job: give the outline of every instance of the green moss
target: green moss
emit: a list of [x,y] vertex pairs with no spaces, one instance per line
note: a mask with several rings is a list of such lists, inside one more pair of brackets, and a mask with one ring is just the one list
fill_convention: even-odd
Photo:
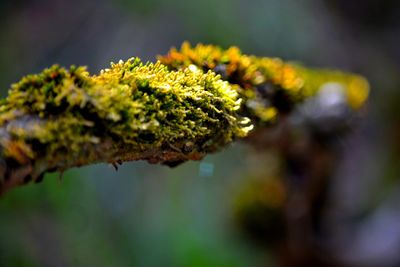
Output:
[[306,68],[300,65],[294,65],[297,72],[303,77],[304,81],[302,88],[302,92],[305,97],[310,95],[314,95],[321,88],[325,85],[329,83],[335,83],[339,84],[343,87],[345,95],[346,95],[348,104],[352,109],[356,110],[362,107],[367,100],[369,92],[369,84],[367,80],[363,77],[359,75],[354,74],[350,74],[335,70],[312,69]]
[[205,154],[219,150],[237,138],[246,136],[253,127],[272,123],[281,115],[289,113],[298,103],[315,94],[327,83],[340,83],[345,90],[349,106],[356,109],[362,106],[368,95],[368,83],[363,77],[336,71],[310,69],[275,58],[261,58],[243,54],[236,46],[225,50],[216,46],[200,44],[194,47],[185,42],[180,50],[173,49],[157,63],[143,63],[137,58],[121,61],[97,75],[90,75],[84,67],[63,68],[56,65],[36,75],[28,75],[12,86],[6,99],[0,100],[0,192],[19,184],[34,180],[39,181],[45,171],[63,170],[72,167],[101,162],[117,163],[130,160],[146,160],[152,163],[163,163],[172,166],[184,161],[201,159]]
[[225,50],[217,46],[200,44],[193,47],[186,41],[179,50],[172,48],[166,56],[160,56],[159,60],[173,70],[182,69],[195,65],[205,71],[212,70],[220,74],[224,80],[229,81],[239,93],[240,97],[244,99],[241,110],[245,114],[261,124],[273,122],[279,114],[284,114],[290,111],[296,103],[316,94],[325,83],[340,83],[345,89],[349,106],[355,109],[360,108],[367,99],[369,89],[368,82],[361,76],[337,71],[308,69],[297,64],[285,62],[278,58],[258,57],[243,54],[237,47],[231,47]]
[[[13,159],[21,165],[39,161],[45,162],[46,166],[38,166],[34,164],[33,168],[46,169],[50,166],[55,169],[101,161],[115,162],[119,160],[144,158],[153,161],[167,161],[183,160],[191,154],[201,155],[218,150],[236,138],[245,136],[250,129],[249,120],[237,114],[241,100],[228,83],[221,80],[219,76],[212,72],[205,73],[195,70],[170,71],[159,62],[143,64],[139,59],[130,59],[126,62],[112,63],[110,69],[103,70],[99,75],[92,76],[82,67],[72,67],[67,70],[56,65],[36,75],[28,75],[10,89],[9,94],[0,107],[0,135],[3,159]],[[157,157],[139,155],[146,151],[152,151]],[[167,151],[175,151],[172,158],[167,155]]]

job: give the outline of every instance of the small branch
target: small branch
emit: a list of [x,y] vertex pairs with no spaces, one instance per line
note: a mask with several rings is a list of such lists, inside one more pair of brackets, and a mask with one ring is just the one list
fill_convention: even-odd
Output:
[[16,186],[32,181],[40,182],[46,172],[63,171],[69,168],[101,162],[119,164],[126,161],[141,160],[173,166],[188,160],[200,160],[204,155],[220,150],[234,140],[245,137],[255,127],[260,128],[278,123],[280,114],[287,114],[299,103],[315,94],[326,84],[335,83],[340,85],[351,107],[358,108],[367,99],[368,85],[363,77],[339,72],[312,70],[299,66],[285,63],[278,59],[260,58],[244,55],[236,48],[224,50],[217,47],[200,45],[193,48],[185,43],[180,51],[173,49],[166,57],[160,57],[160,62],[143,64],[137,58],[115,64],[98,75],[90,76],[83,67],[72,67],[68,70],[55,65],[39,74],[25,77],[10,89],[8,97],[2,100],[0,107],[0,194]]

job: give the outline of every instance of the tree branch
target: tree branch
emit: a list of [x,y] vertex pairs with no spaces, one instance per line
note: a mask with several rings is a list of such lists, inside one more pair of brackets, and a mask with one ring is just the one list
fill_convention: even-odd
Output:
[[244,55],[235,47],[224,50],[215,46],[199,45],[193,48],[185,42],[180,51],[173,49],[157,63],[141,63],[139,59],[130,59],[125,62],[112,63],[110,69],[103,70],[99,75],[92,76],[82,67],[72,67],[67,70],[56,65],[36,75],[28,75],[11,87],[8,97],[2,100],[0,106],[0,194],[16,186],[32,181],[40,182],[46,172],[63,171],[69,168],[101,162],[120,164],[125,161],[141,160],[173,166],[188,160],[200,160],[204,155],[220,150],[234,140],[245,137],[253,129],[277,124],[281,115],[290,113],[297,104],[314,95],[327,84],[339,84],[348,101],[349,108],[358,109],[368,96],[368,83],[361,76],[333,71],[307,69],[298,65],[286,63],[278,59],[262,58]]

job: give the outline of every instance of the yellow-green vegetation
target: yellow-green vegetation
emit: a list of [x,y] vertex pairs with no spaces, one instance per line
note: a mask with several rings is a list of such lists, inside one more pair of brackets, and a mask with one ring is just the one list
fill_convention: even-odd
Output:
[[39,181],[46,171],[62,171],[68,168],[100,162],[119,163],[124,161],[141,160],[173,166],[187,160],[198,160],[208,153],[217,151],[237,138],[245,137],[254,127],[275,122],[279,116],[289,113],[299,102],[316,94],[320,88],[329,83],[338,83],[344,88],[349,106],[355,109],[360,108],[368,96],[368,84],[362,76],[334,71],[310,69],[275,58],[260,58],[243,54],[238,48],[232,47],[226,50],[212,45],[198,45],[194,47],[185,42],[180,50],[173,49],[156,63],[143,63],[137,58],[121,61],[97,75],[90,75],[83,66],[66,69],[56,65],[36,75],[28,75],[12,86],[6,99],[0,100],[0,193],[14,186],[31,181]]
[[258,57],[244,54],[236,47],[231,47],[225,50],[217,46],[199,44],[193,47],[186,41],[179,50],[172,48],[166,56],[160,56],[159,60],[173,70],[198,67],[204,71],[212,70],[218,73],[236,89],[244,100],[241,110],[246,116],[250,116],[255,122],[268,123],[274,122],[278,115],[285,114],[293,108],[296,103],[316,94],[323,85],[329,83],[338,83],[343,87],[350,107],[354,109],[360,108],[367,98],[369,90],[368,82],[361,76],[338,71],[311,69],[303,67],[299,64],[285,62],[278,58]]
[[0,186],[13,176],[18,176],[17,183],[39,179],[45,170],[63,170],[70,167],[104,161],[112,163],[128,160],[146,159],[151,162],[160,162],[171,164],[190,159],[199,159],[207,153],[216,151],[238,137],[244,137],[251,128],[248,119],[237,114],[241,102],[236,91],[232,89],[228,82],[222,81],[219,76],[210,71],[206,73],[188,69],[170,72],[161,62],[144,64],[138,59],[130,59],[126,62],[112,63],[110,69],[105,69],[97,76],[90,76],[84,67],[72,67],[68,70],[56,65],[36,75],[28,75],[11,87],[8,97],[2,101],[0,108],[0,148],[1,158],[5,164],[0,167]]

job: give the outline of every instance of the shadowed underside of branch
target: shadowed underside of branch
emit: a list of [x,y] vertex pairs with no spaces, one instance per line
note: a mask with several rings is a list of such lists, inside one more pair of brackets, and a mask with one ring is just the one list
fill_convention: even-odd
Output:
[[141,63],[139,59],[130,59],[125,62],[112,63],[110,69],[103,70],[100,74],[91,76],[83,67],[72,67],[67,70],[58,66],[54,66],[36,75],[28,75],[11,87],[7,98],[0,102],[0,194],[18,185],[41,180],[46,172],[65,170],[69,168],[101,162],[119,164],[125,161],[141,160],[173,166],[188,160],[199,160],[207,154],[220,150],[234,140],[245,137],[254,127],[272,126],[279,122],[279,115],[288,113],[305,99],[316,94],[323,87],[332,83],[340,85],[350,107],[356,109],[362,105],[368,95],[368,84],[363,77],[335,71],[311,70],[298,65],[286,63],[278,59],[260,58],[244,55],[235,47],[223,51],[220,47],[200,45],[193,48],[185,42],[180,51],[173,49],[156,63]]

